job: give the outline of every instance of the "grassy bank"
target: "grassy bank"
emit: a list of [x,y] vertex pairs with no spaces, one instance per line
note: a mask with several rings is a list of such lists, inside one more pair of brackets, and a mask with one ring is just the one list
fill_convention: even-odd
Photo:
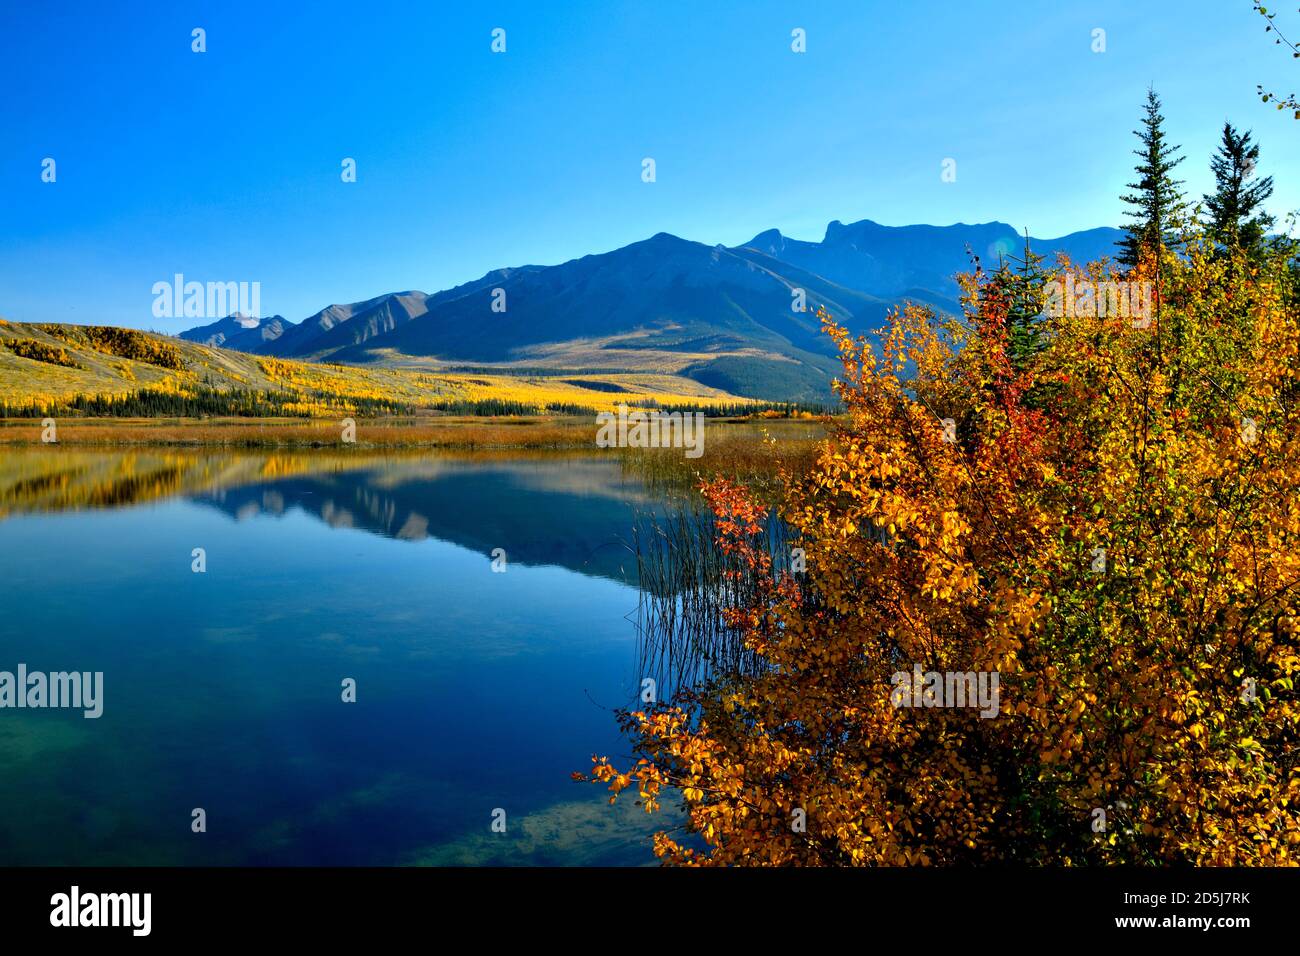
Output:
[[[58,445],[140,446],[202,446],[256,448],[423,448],[565,448],[594,447],[596,427],[592,418],[519,417],[483,418],[356,419],[354,442],[345,441],[342,421],[261,418],[255,419],[59,419],[56,424]],[[43,444],[41,422],[26,419],[0,420],[0,444]]]
[[[171,419],[58,419],[55,426],[58,446],[122,447],[150,446],[291,449],[487,449],[592,450],[619,456],[630,470],[652,483],[686,486],[717,475],[762,481],[773,478],[782,464],[802,471],[822,434],[822,424],[816,421],[708,419],[702,456],[690,460],[677,448],[597,449],[595,416],[518,416],[485,418],[442,416],[438,417],[356,419],[354,442],[345,441],[342,421],[261,418]],[[0,446],[42,445],[45,432],[40,422],[32,419],[0,419]]]

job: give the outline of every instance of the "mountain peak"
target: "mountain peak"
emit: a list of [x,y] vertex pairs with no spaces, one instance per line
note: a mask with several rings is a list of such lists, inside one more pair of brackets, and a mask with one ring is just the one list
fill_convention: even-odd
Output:
[[766,254],[777,257],[785,247],[786,239],[779,229],[771,228],[758,234],[743,246],[755,249]]
[[842,221],[836,219],[828,223],[824,234],[823,243],[828,243],[841,236],[847,228]]
[[646,239],[631,243],[619,249],[600,255],[611,255],[616,256],[621,253],[632,252],[638,254],[658,254],[665,255],[701,245],[693,241],[688,240],[670,233],[661,231]]
[[187,330],[179,334],[180,338],[200,344],[240,349],[255,346],[275,339],[292,324],[279,315],[266,318],[259,318],[236,312],[207,325]]

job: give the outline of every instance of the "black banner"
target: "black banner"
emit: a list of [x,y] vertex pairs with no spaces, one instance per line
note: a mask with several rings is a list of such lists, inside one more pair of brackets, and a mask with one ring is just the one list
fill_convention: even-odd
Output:
[[1146,940],[1185,940],[1193,934],[1229,944],[1271,936],[1292,927],[1300,874],[1290,870],[849,870],[481,869],[138,869],[13,869],[0,871],[0,914],[7,939],[75,937],[79,944],[143,939],[204,943],[264,940],[374,941],[399,933],[518,933],[586,948],[606,934],[612,942],[633,925],[643,925],[652,937],[688,926],[708,938],[845,925],[869,928],[872,941],[917,939],[935,933],[944,943],[1010,934],[1077,940],[1136,937]]

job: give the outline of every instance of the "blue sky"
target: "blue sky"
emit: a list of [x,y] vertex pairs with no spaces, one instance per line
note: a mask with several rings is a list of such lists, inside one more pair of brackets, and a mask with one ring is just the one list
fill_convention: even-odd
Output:
[[[1006,221],[1044,237],[1121,221],[1118,195],[1131,177],[1133,130],[1148,83],[1163,96],[1170,135],[1184,146],[1183,179],[1197,197],[1209,187],[1208,159],[1226,118],[1257,133],[1263,172],[1276,175],[1275,214],[1299,207],[1300,123],[1258,102],[1256,82],[1287,93],[1299,87],[1300,65],[1270,43],[1248,0],[1089,0],[1085,2],[771,2],[445,3],[315,3],[173,2],[4,4],[0,19],[0,315],[20,321],[100,322],[178,331],[194,322],[152,317],[152,286],[180,272],[193,281],[260,281],[262,311],[298,320],[326,305],[410,288],[433,292],[505,265],[548,264],[614,248],[665,231],[706,242],[739,243],[772,226],[798,238],[821,239],[827,221],[869,218],[888,224]],[[1300,37],[1300,18],[1288,4],[1279,21]],[[207,30],[207,53],[190,51],[194,27]],[[491,30],[506,29],[506,53],[491,53]],[[656,159],[657,182],[641,182],[642,158]],[[340,181],[343,158],[357,162],[357,183]],[[807,53],[789,49],[795,27],[806,29]],[[943,159],[957,160],[957,182],[941,182]],[[56,159],[57,182],[40,181],[45,157]],[[1091,50],[1093,29],[1106,30],[1106,53]]]

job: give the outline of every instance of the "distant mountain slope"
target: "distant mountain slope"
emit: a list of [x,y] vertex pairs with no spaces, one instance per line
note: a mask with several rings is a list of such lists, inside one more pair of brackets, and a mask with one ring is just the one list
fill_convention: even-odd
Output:
[[[881,325],[888,311],[905,299],[926,304],[942,312],[957,312],[959,291],[954,274],[972,269],[970,254],[978,255],[986,267],[996,266],[999,254],[1020,254],[1024,240],[1006,223],[889,227],[867,220],[851,224],[831,222],[821,243],[793,240],[772,229],[737,247],[711,246],[662,233],[619,249],[558,264],[494,270],[479,279],[432,295],[416,291],[385,294],[362,302],[330,306],[277,335],[251,339],[246,333],[226,338],[225,346],[272,356],[361,364],[506,366],[586,371],[607,370],[674,373],[731,393],[769,399],[824,402],[837,367],[831,342],[821,332],[814,312],[819,305],[854,333],[869,334]],[[1120,231],[1104,227],[1049,240],[1030,239],[1034,250],[1050,257],[1062,252],[1078,263],[1113,254]],[[792,310],[797,291],[806,297],[806,311]],[[211,336],[214,325],[184,333]]]
[[[456,294],[428,300],[428,319],[399,329],[381,343],[408,355],[436,355],[459,360],[507,361],[524,357],[541,345],[624,337],[623,347],[642,350],[658,347],[674,351],[714,351],[725,348],[779,348],[811,341],[817,330],[813,317],[791,311],[791,288],[801,281],[815,286],[830,307],[842,313],[862,304],[866,298],[850,290],[837,290],[816,276],[787,277],[728,250],[663,234],[609,253],[584,257],[554,267],[495,274],[495,282],[480,281]],[[495,287],[504,291],[505,311],[491,310]],[[364,350],[353,350],[350,357],[364,359]]]
[[409,291],[383,295],[364,302],[347,305],[332,305],[301,322],[274,343],[266,343],[263,353],[286,357],[323,356],[392,332],[400,326],[427,312],[425,304],[428,297],[424,292]]
[[[357,363],[429,356],[445,361],[680,371],[729,391],[745,380],[742,395],[778,394],[786,400],[825,400],[834,364],[814,313],[815,305],[824,305],[837,319],[858,330],[883,317],[891,303],[747,250],[729,250],[662,234],[613,252],[585,257],[556,266],[495,273],[452,292],[425,299],[425,314],[381,336],[356,336],[356,344],[328,354],[332,360]],[[746,375],[703,374],[708,365],[725,359],[726,366],[750,370]],[[806,311],[793,311],[794,289],[803,289],[808,303]],[[505,311],[493,311],[494,289],[501,289]]]
[[[683,376],[642,373],[527,375],[479,373],[446,373],[385,367],[316,365],[289,360],[270,361],[259,356],[133,329],[69,324],[0,322],[0,417],[88,407],[78,399],[124,398],[144,389],[180,400],[214,394],[260,396],[263,407],[273,397],[274,414],[330,415],[374,411],[376,402],[413,410],[462,410],[468,413],[501,414],[523,409],[606,410],[620,402],[679,407],[746,405],[742,397]],[[193,414],[236,414],[198,411]]]
[[[972,270],[968,251],[980,257],[985,268],[996,267],[999,254],[1021,255],[1025,238],[1007,223],[959,224],[943,227],[923,225],[892,227],[865,220],[848,225],[833,220],[820,243],[787,238],[777,230],[767,230],[744,246],[813,272],[840,284],[884,297],[899,297],[916,288],[941,296],[956,297],[959,291],[953,275]],[[1029,238],[1032,250],[1051,259],[1063,252],[1078,264],[1117,254],[1114,246],[1122,234],[1114,228],[1097,228],[1054,239]]]
[[236,313],[207,325],[181,332],[179,338],[202,345],[230,348],[247,352],[257,352],[268,343],[278,339],[294,324],[280,316],[262,319]]
[[12,406],[63,401],[77,396],[122,395],[141,389],[164,387],[166,383],[189,379],[215,389],[275,390],[278,386],[260,367],[257,358],[241,352],[136,330],[108,330],[114,337],[93,337],[92,333],[105,331],[105,327],[36,323],[0,322],[0,401]]

